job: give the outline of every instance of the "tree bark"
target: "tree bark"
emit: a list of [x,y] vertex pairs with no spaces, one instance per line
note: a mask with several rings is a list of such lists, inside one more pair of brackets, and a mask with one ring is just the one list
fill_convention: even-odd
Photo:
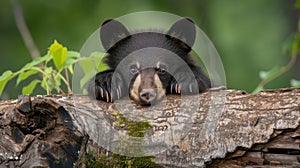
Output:
[[[61,96],[21,96],[16,100],[9,100],[0,102],[0,128],[1,132],[0,141],[0,167],[87,167],[87,163],[83,160],[98,158],[101,153],[112,158],[112,153],[129,156],[128,158],[153,156],[153,161],[158,164],[157,167],[300,167],[300,89],[282,89],[260,92],[256,94],[248,94],[242,91],[216,88],[199,95],[186,96],[170,95],[164,100],[159,103],[149,107],[143,107],[135,104],[130,100],[126,99],[113,103],[107,103],[93,100],[83,95]],[[146,131],[140,130],[144,125],[135,126],[131,123],[151,125]],[[132,126],[135,130],[131,130]]]

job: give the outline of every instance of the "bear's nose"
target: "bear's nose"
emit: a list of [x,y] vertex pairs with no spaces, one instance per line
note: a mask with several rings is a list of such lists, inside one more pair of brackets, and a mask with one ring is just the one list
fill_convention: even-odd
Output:
[[154,89],[142,89],[140,92],[140,97],[143,101],[147,103],[151,103],[155,98],[156,97],[156,93]]

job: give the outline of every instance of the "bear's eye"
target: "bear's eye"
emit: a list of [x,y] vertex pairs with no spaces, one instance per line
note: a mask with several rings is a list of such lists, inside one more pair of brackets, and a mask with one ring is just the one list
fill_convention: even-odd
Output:
[[133,74],[133,75],[138,73],[139,71],[136,65],[132,65],[131,67],[130,65],[130,73]]
[[158,73],[163,74],[165,74],[167,70],[167,66],[165,65],[160,65],[160,67],[158,69]]

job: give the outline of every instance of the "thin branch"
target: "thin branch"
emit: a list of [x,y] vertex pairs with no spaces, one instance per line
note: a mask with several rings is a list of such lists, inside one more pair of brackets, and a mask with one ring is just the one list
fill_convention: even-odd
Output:
[[72,90],[71,90],[69,78],[68,69],[69,68],[65,67],[65,73],[66,79],[66,83],[68,91],[68,95],[72,94]]
[[297,59],[298,48],[299,42],[297,41],[293,43],[292,48],[291,58],[288,64],[282,67],[273,75],[268,78],[265,79],[260,82],[257,88],[262,88],[268,83],[276,78],[286,72],[290,69],[292,68],[295,63]]
[[11,0],[11,3],[13,7],[13,11],[15,19],[16,24],[18,29],[21,34],[23,40],[25,44],[31,55],[32,59],[40,57],[40,53],[34,42],[32,37],[25,22],[25,21],[22,8],[20,5],[18,0]]

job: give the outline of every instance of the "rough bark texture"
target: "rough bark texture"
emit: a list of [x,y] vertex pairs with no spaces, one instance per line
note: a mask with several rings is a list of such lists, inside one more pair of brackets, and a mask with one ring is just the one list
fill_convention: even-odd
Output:
[[[246,94],[245,92],[232,90],[214,89],[200,95],[183,97],[177,96],[169,96],[159,104],[149,107],[143,107],[136,105],[131,100],[122,100],[113,104],[94,101],[85,96],[73,96],[69,97],[57,96],[38,96],[30,98],[29,96],[20,96],[18,100],[4,101],[0,102],[0,128],[1,132],[0,141],[0,167],[73,167],[77,160],[76,166],[81,167],[86,166],[81,162],[87,155],[88,151],[93,151],[92,156],[97,157],[101,152],[110,156],[111,152],[135,157],[150,155],[156,157],[152,159],[161,166],[166,167],[274,167],[300,167],[300,89],[282,89],[270,91],[264,91],[257,94]],[[152,125],[141,137],[131,137],[127,126],[119,121],[124,118],[127,120],[136,122],[147,121]],[[143,149],[137,151],[136,148]]]

